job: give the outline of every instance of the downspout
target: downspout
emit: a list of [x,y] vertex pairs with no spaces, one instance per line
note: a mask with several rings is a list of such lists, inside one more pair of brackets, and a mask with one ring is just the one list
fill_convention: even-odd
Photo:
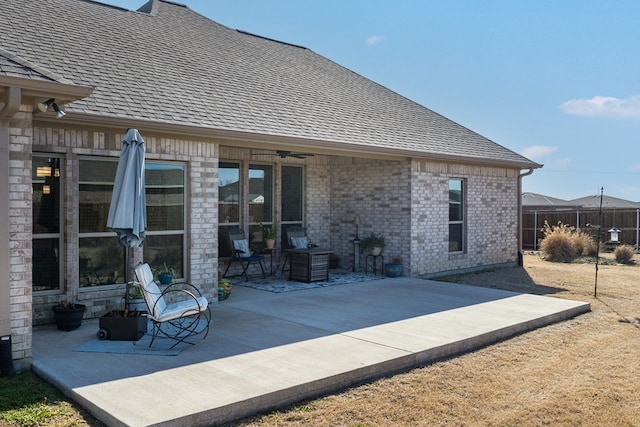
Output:
[[535,168],[529,168],[528,172],[521,173],[518,177],[518,209],[517,207],[518,215],[517,221],[518,235],[518,243],[517,241],[518,251],[517,255],[518,259],[518,265],[522,267],[523,265],[522,240],[522,184],[522,180],[524,177],[532,174]]
[[18,111],[21,103],[21,89],[17,87],[9,87],[7,91],[6,103],[0,111],[0,233],[0,368],[3,376],[11,376],[15,373],[13,368],[11,342],[10,264],[9,209],[9,166],[10,124],[11,120]]

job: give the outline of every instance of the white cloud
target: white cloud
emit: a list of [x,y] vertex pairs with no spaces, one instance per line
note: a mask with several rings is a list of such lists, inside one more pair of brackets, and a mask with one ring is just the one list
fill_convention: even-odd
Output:
[[590,99],[575,99],[566,101],[560,105],[560,109],[567,114],[594,117],[610,117],[625,118],[640,119],[640,95],[634,95],[624,99],[606,96],[596,96]]
[[554,169],[561,170],[567,170],[570,165],[572,161],[571,157],[562,157],[564,158],[555,159],[551,162],[549,164],[550,167]]
[[526,157],[532,160],[540,160],[553,153],[559,149],[557,147],[547,146],[534,145],[526,148],[522,150],[521,154]]
[[383,42],[384,41],[384,37],[376,35],[375,35],[368,37],[366,41],[367,46],[374,46],[379,44]]

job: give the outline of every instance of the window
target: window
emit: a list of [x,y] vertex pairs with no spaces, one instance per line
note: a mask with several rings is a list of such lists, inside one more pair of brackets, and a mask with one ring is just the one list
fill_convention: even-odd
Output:
[[87,287],[125,282],[125,249],[119,244],[115,233],[106,227],[111,198],[117,166],[117,160],[106,160],[80,159],[79,164],[79,271],[80,275],[79,279],[80,287]]
[[[253,247],[259,247],[264,243],[262,226],[269,226],[274,224],[274,204],[276,200],[274,184],[274,166],[270,164],[250,164],[238,162],[223,161],[219,163],[219,195],[218,208],[219,216],[218,241],[219,257],[230,257],[232,253],[227,237],[228,229],[233,228],[243,228],[248,226],[249,233],[248,238]],[[283,236],[286,225],[302,225],[302,167],[293,167],[283,166],[281,179],[282,211],[282,225],[278,229],[279,236]]]
[[33,291],[59,290],[62,282],[61,271],[62,254],[61,223],[61,172],[60,168],[61,162],[60,157],[35,155],[32,159],[33,229],[32,245],[33,249]]
[[281,190],[282,210],[282,224],[280,236],[282,247],[287,247],[290,245],[286,241],[286,228],[294,226],[299,227],[303,226],[303,168],[296,166],[282,166]]
[[[81,159],[79,163],[79,256],[80,286],[85,287],[121,283],[125,283],[125,248],[120,245],[115,233],[106,226],[117,166],[117,160]],[[179,277],[183,275],[184,269],[185,226],[184,221],[185,194],[184,183],[184,165],[153,163],[146,162],[145,167],[145,182],[147,213],[147,229],[143,249],[145,258],[153,268],[158,269],[165,263],[176,271]]]
[[145,179],[147,218],[147,230],[144,245],[144,257],[152,268],[158,270],[164,267],[165,262],[168,268],[173,269],[178,277],[184,277],[185,234],[185,165],[147,162],[145,166]]
[[264,245],[264,240],[263,235],[264,231],[262,227],[273,224],[273,167],[270,165],[249,164],[249,189],[248,202],[250,242],[256,245]]
[[236,228],[240,226],[240,193],[241,189],[240,174],[240,163],[219,162],[219,183],[218,220],[219,226],[218,230],[219,254],[220,257],[232,257],[232,252],[227,237],[228,228]]
[[465,206],[464,181],[459,179],[449,180],[449,252],[460,252],[464,251],[464,239],[465,229],[464,225],[465,217]]

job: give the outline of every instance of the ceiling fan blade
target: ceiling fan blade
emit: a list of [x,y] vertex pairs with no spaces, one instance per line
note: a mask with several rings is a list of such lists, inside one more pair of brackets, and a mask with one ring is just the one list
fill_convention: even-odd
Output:
[[284,150],[276,150],[275,155],[279,156],[281,158],[294,157],[292,158],[305,159],[303,158],[314,156],[314,154],[308,153],[295,153],[290,151]]

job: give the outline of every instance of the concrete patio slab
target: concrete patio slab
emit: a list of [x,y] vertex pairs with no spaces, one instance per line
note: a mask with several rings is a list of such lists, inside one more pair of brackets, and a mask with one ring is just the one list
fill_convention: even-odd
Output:
[[529,330],[576,316],[590,310],[588,303],[447,283],[408,278],[395,278],[276,294],[237,286],[228,300],[212,305],[214,323],[207,340],[184,350],[177,356],[137,355],[76,352],[75,348],[93,338],[98,329],[97,320],[85,321],[80,329],[67,333],[45,326],[34,330],[33,369],[110,426],[198,426],[222,424],[293,403],[479,348]]

